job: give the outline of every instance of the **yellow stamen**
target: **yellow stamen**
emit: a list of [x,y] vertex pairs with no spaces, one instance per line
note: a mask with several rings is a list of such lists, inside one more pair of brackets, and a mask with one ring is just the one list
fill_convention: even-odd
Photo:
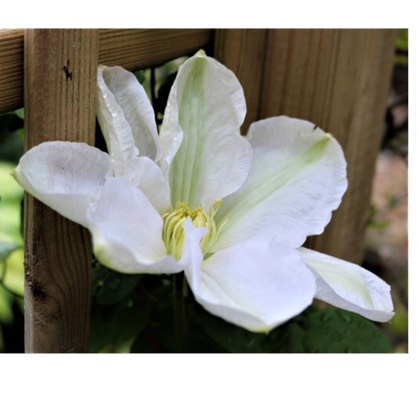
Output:
[[177,259],[181,258],[182,249],[184,238],[183,222],[189,217],[195,227],[205,227],[207,232],[200,241],[200,245],[204,255],[206,252],[217,237],[218,230],[214,221],[214,217],[220,206],[222,200],[217,200],[211,208],[209,214],[200,207],[199,207],[191,211],[184,202],[178,202],[174,211],[165,213],[163,217],[164,224],[163,229],[163,240],[166,246],[167,252],[172,255]]

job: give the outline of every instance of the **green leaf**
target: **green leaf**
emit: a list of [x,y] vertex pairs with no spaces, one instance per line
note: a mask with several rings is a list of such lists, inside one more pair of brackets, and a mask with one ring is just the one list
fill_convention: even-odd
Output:
[[14,111],[15,115],[16,115],[23,120],[24,120],[24,108],[20,108],[20,109]]
[[13,322],[13,315],[12,308],[13,296],[5,289],[0,285],[0,324],[9,324]]
[[163,115],[166,107],[170,91],[177,74],[175,71],[174,73],[166,75],[166,76],[162,81],[158,89],[156,101],[154,105],[155,110],[156,114],[161,113],[159,114]]
[[4,162],[0,162],[0,194],[1,198],[0,203],[0,240],[6,242],[22,243],[21,226],[21,202],[23,195],[23,188],[15,181],[11,175],[15,165]]
[[93,292],[96,296],[96,299],[99,304],[106,305],[112,305],[121,301],[130,294],[130,293],[139,283],[141,276],[139,275],[129,275],[120,273],[109,269],[99,264],[94,266],[93,273]]
[[[353,353],[385,353],[392,352],[392,348],[386,337],[377,325],[357,314],[335,308],[328,308],[324,309],[314,309],[306,311],[295,322],[303,332],[302,339],[303,351],[307,352],[338,353],[348,352]],[[298,352],[299,350],[295,348],[294,351]]]
[[138,70],[133,72],[140,84],[144,84],[147,78],[145,70]]
[[155,310],[151,317],[150,321],[146,328],[142,329],[135,339],[131,347],[130,353],[172,353],[177,351],[174,323],[172,315],[172,311],[170,306],[160,306],[160,305],[154,308]]
[[22,134],[23,130],[23,120],[13,113],[9,113],[0,115],[0,152],[1,160],[16,163],[23,154],[23,138]]
[[252,333],[228,323],[207,313],[196,305],[191,314],[196,323],[200,325],[206,334],[226,351],[238,353],[340,353],[348,352],[355,353],[383,353],[392,352],[392,347],[382,331],[372,322],[356,314],[335,308],[322,309],[311,307],[294,319],[275,329],[270,334],[260,334]]
[[131,347],[130,352],[133,353],[173,353],[177,352],[176,338],[174,332],[173,322],[170,322],[170,319],[167,319],[159,325],[149,325],[137,335]]
[[102,306],[95,303],[97,302],[92,302],[91,314],[91,318],[89,340],[89,352],[96,353],[103,350],[106,346],[110,344],[112,340],[112,330],[110,326],[112,320],[113,312],[113,308],[109,306]]
[[134,304],[132,298],[128,298],[116,305],[101,305],[96,302],[92,302],[90,331],[89,342],[89,352],[127,352],[131,343],[140,332],[145,329],[149,322],[149,308],[143,302]]
[[16,295],[23,297],[24,291],[24,252],[23,247],[19,245],[15,245],[15,246],[4,261],[0,258],[0,281],[3,286],[10,292]]
[[397,36],[396,45],[397,49],[404,51],[408,51],[408,29],[399,29],[398,32]]
[[112,334],[112,341],[115,346],[119,346],[131,339],[133,339],[142,331],[146,328],[150,321],[150,309],[144,305],[133,305],[131,302],[127,305],[126,305],[116,312],[113,318],[111,326]]
[[198,325],[202,327],[203,331],[226,351],[234,353],[257,353],[264,352],[264,343],[266,336],[261,334],[255,334],[247,331],[241,328],[228,323],[219,318],[213,316],[197,305],[193,305],[190,309],[190,315]]
[[178,351],[175,330],[173,304],[173,291],[172,282],[167,280],[164,275],[160,278],[154,275],[155,278],[151,278],[152,282],[145,282],[146,287],[141,290],[142,294],[142,300],[147,299],[148,315],[148,322],[146,327],[140,331],[131,346],[131,353],[170,353]]

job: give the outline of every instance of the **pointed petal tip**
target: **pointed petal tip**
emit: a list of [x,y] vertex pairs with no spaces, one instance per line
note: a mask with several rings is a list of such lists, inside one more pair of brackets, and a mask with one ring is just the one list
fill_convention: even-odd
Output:
[[202,49],[200,49],[200,51],[199,49],[195,55],[195,57],[197,57],[206,58],[207,56],[204,50]]
[[247,142],[239,133],[246,111],[246,106],[243,90],[237,78],[231,71],[211,57],[207,57],[203,51],[199,51],[180,67],[169,96],[160,133],[163,144],[165,166],[170,166],[169,177],[171,181],[172,202],[173,206],[178,201],[183,201],[194,207],[211,204],[217,199],[228,195],[237,190],[244,183],[250,164],[250,147]]
[[337,307],[356,313],[376,322],[388,322],[394,315],[394,309],[389,285],[377,276],[365,269],[355,264],[324,254],[304,248],[299,248],[307,264],[317,276],[317,285],[316,298]]

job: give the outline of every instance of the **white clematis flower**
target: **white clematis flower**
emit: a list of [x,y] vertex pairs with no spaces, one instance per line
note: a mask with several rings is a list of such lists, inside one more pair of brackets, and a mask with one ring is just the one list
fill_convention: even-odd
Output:
[[251,331],[268,331],[300,313],[317,298],[377,321],[387,321],[394,315],[389,286],[373,274],[353,264],[302,248],[307,235],[321,234],[331,217],[331,212],[338,207],[347,186],[345,161],[341,147],[333,137],[306,121],[284,117],[274,117],[252,124],[246,137],[241,136],[240,130],[246,111],[243,90],[234,74],[217,61],[200,52],[182,64],[171,90],[161,129],[158,133],[152,108],[144,90],[133,75],[120,67],[98,67],[97,115],[108,146],[109,155],[85,144],[56,141],[44,143],[30,150],[22,157],[14,175],[27,191],[66,217],[88,228],[92,235],[95,255],[103,264],[125,273],[174,273],[184,271],[196,300],[211,313]]

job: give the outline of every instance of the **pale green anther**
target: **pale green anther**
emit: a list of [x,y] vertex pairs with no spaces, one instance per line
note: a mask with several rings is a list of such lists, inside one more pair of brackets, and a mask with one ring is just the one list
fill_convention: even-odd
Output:
[[190,210],[185,202],[178,202],[174,211],[165,213],[163,216],[164,225],[163,230],[163,239],[168,253],[172,255],[177,259],[181,258],[182,249],[184,240],[184,231],[183,227],[184,221],[189,217],[195,227],[203,227],[207,229],[207,233],[203,237],[200,242],[201,249],[204,255],[216,238],[218,234],[218,230],[215,222],[214,217],[221,204],[222,200],[217,200],[211,208],[209,214],[200,207]]

